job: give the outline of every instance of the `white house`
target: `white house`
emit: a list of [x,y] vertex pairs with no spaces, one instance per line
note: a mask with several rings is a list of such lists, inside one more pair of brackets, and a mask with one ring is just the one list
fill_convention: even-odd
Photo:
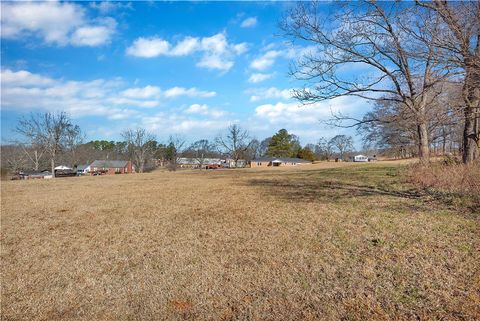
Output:
[[90,169],[90,165],[86,164],[84,165],[77,165],[77,175],[85,175],[89,173]]
[[353,157],[353,161],[356,162],[368,162],[369,158],[367,156],[361,155],[357,155]]

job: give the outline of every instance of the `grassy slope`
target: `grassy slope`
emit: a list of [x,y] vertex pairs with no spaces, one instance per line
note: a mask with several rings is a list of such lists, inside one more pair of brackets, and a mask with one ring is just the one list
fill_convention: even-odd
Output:
[[6,182],[2,186],[2,320],[86,320],[211,319],[352,319],[448,319],[471,320],[479,317],[479,252],[480,244],[478,215],[447,208],[436,200],[429,199],[401,184],[397,173],[399,165],[366,164],[337,168],[310,167],[287,169],[161,173],[91,177],[51,181]]

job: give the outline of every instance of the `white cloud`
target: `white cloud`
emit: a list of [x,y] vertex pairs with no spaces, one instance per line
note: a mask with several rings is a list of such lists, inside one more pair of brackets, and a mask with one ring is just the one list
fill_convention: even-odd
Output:
[[153,86],[148,85],[148,86],[141,88],[130,88],[122,92],[122,95],[125,97],[138,99],[159,98],[161,91],[159,87]]
[[159,87],[150,85],[143,87],[130,87],[121,79],[115,78],[109,80],[99,79],[88,81],[71,81],[60,79],[55,79],[32,73],[24,70],[14,71],[7,69],[1,69],[1,99],[2,109],[21,111],[26,111],[38,109],[51,111],[64,110],[70,113],[75,117],[98,115],[119,119],[118,112],[125,114],[123,110],[132,110],[129,115],[139,113],[135,108],[152,108],[167,104],[168,98],[175,98],[181,96],[203,98],[212,97],[217,94],[212,91],[203,91],[194,87],[190,88],[175,87],[162,91]]
[[201,104],[193,104],[185,110],[185,113],[190,114],[195,114],[206,115],[212,118],[218,119],[228,114],[228,113],[222,110],[211,108],[207,105],[205,104],[199,105]]
[[201,46],[204,53],[201,59],[197,64],[197,66],[202,67],[209,69],[218,69],[224,71],[228,71],[233,65],[233,57],[238,49],[233,45],[228,44],[225,34],[220,33],[210,37],[206,37],[201,40]]
[[248,80],[251,83],[258,83],[268,79],[272,77],[272,74],[256,73],[255,73],[251,75]]
[[275,87],[271,87],[269,88],[248,89],[245,93],[251,94],[250,101],[254,102],[256,101],[268,99],[284,99],[286,100],[291,99],[292,95],[292,91],[291,89],[287,89],[281,90]]
[[107,102],[115,105],[128,106],[132,106],[145,108],[149,108],[158,107],[161,103],[157,100],[149,100],[131,99],[120,97],[111,97],[106,100]]
[[239,25],[243,28],[246,28],[255,26],[257,23],[257,18],[255,17],[250,17],[242,21],[241,25]]
[[276,58],[283,54],[282,53],[281,51],[274,50],[270,50],[265,53],[259,57],[258,57],[251,62],[250,67],[254,69],[261,70],[261,71],[266,69],[272,66],[275,62]]
[[176,56],[184,56],[190,54],[199,49],[199,42],[198,38],[192,37],[185,37],[182,41],[178,42],[176,46],[171,50],[171,55]]
[[246,43],[241,43],[236,45],[235,46],[234,44],[233,49],[237,55],[240,55],[248,51],[248,44]]
[[290,124],[295,124],[310,125],[319,124],[320,120],[325,120],[331,118],[331,112],[341,112],[346,114],[360,110],[365,107],[365,102],[354,97],[340,97],[331,100],[312,104],[310,105],[302,105],[297,102],[278,102],[274,104],[266,104],[258,106],[255,110],[255,117],[263,122],[266,122],[272,125],[282,126],[286,126]]
[[27,87],[32,86],[37,86],[41,87],[51,85],[55,82],[53,79],[39,75],[30,73],[30,72],[23,70],[16,72],[9,69],[2,69],[1,74],[1,82],[2,86],[23,86]]
[[128,47],[126,51],[127,55],[145,58],[151,58],[156,57],[160,55],[165,55],[169,53],[170,48],[170,44],[166,41],[160,38],[153,37],[147,38],[139,37],[141,38],[136,39],[132,45],[132,46]]
[[168,98],[176,97],[180,96],[197,97],[201,97],[205,98],[217,96],[215,91],[201,91],[194,87],[188,89],[181,87],[172,87],[164,92],[163,95]]
[[263,53],[254,59],[250,64],[250,68],[258,70],[263,71],[269,68],[275,64],[277,58],[282,58],[295,60],[307,55],[317,52],[318,48],[314,46],[307,46],[303,47],[299,46],[289,46],[285,48],[279,47],[277,44],[273,43],[266,46],[262,49]]
[[186,37],[175,45],[173,45],[168,41],[158,37],[153,37],[147,38],[141,37],[136,39],[130,47],[126,49],[126,54],[132,56],[146,58],[152,58],[160,56],[184,56],[198,52],[202,53],[200,59],[196,64],[197,66],[209,69],[216,69],[224,71],[228,71],[234,64],[234,56],[244,54],[248,49],[248,45],[244,43],[235,44],[229,43],[224,33],[219,33],[209,37],[198,38],[196,37]]
[[193,104],[188,108],[186,109],[186,113],[204,113],[208,111],[208,106],[204,104],[203,105],[197,104]]
[[111,35],[113,31],[109,28],[105,26],[96,26],[94,27],[83,27],[79,28],[73,33],[71,41],[73,45],[80,46],[96,46],[110,42]]
[[204,138],[209,136],[212,137],[227,127],[234,120],[225,118],[218,118],[216,119],[205,116],[200,119],[193,115],[186,113],[165,112],[161,112],[152,116],[144,117],[140,119],[139,125],[150,131],[163,135],[179,134],[184,135],[190,134],[196,138],[200,137]]
[[100,1],[102,2],[94,2],[90,3],[90,7],[94,9],[96,9],[102,14],[106,14],[110,12],[114,11],[118,9],[132,9],[132,5],[129,1],[128,3],[122,2],[104,1]]
[[86,17],[85,10],[82,6],[71,3],[52,1],[46,2],[1,2],[2,13],[1,26],[2,29],[1,34],[2,38],[14,39],[18,40],[33,35],[42,38],[45,43],[58,45],[62,46],[70,44],[81,46],[96,46],[108,43],[116,28],[116,23],[111,17],[106,20],[96,22],[90,20]]

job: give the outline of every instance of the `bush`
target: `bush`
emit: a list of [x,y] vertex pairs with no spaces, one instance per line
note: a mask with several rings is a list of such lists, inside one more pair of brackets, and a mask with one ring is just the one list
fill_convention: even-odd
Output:
[[428,191],[457,196],[465,198],[477,205],[480,205],[480,162],[466,165],[457,163],[454,159],[448,158],[441,162],[431,163],[427,165],[417,164],[411,165],[408,169],[406,175],[408,181],[419,187]]

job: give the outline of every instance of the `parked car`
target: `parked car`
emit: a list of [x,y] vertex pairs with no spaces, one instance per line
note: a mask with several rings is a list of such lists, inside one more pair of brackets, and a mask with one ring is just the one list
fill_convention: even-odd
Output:
[[210,164],[206,166],[206,169],[216,169],[223,168],[223,166],[218,164]]

